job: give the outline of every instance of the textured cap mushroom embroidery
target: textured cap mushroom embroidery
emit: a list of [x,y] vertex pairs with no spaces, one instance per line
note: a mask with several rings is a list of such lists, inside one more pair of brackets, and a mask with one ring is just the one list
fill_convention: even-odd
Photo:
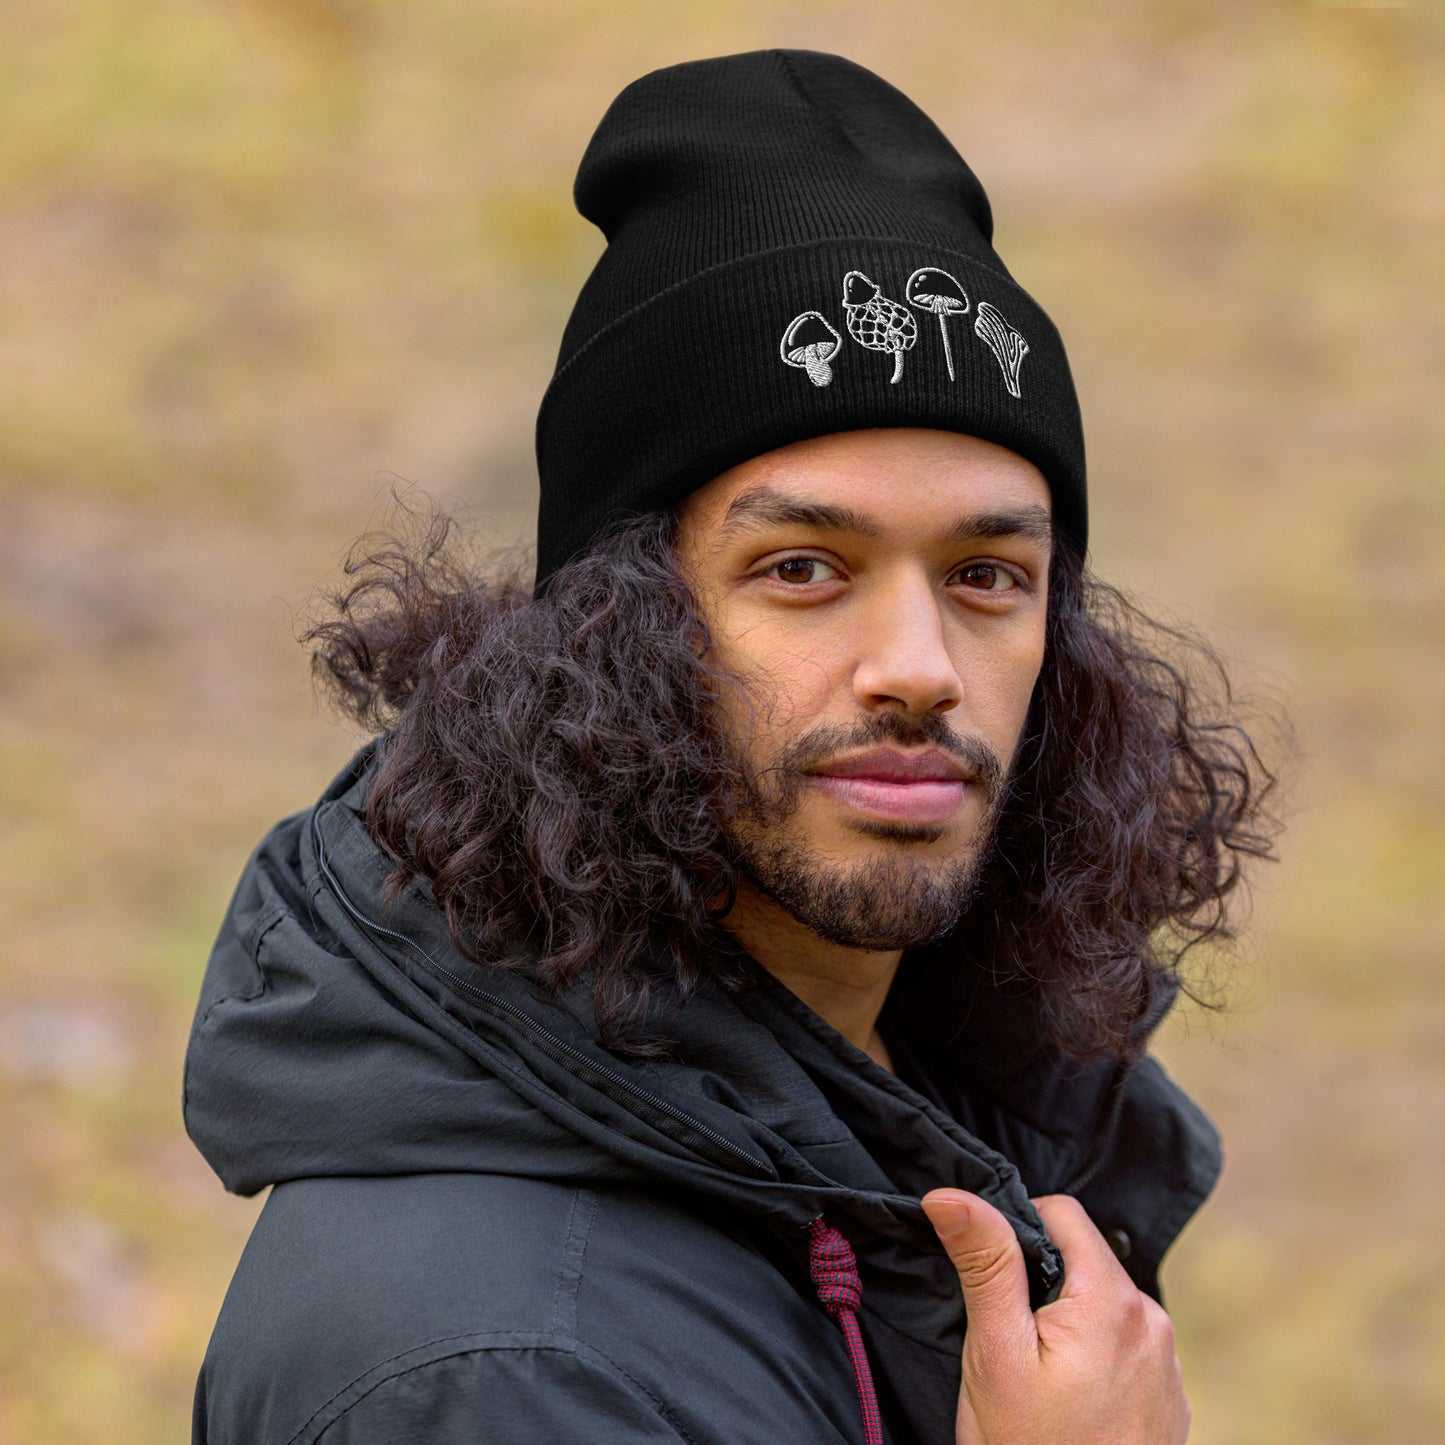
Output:
[[996,309],[986,302],[979,301],[974,327],[975,334],[990,347],[1000,364],[1010,394],[1017,398],[1021,396],[1018,379],[1021,362],[1030,349],[1023,336],[1008,324]]
[[793,319],[784,333],[780,346],[781,359],[788,365],[803,368],[814,385],[820,387],[828,386],[833,378],[830,362],[841,346],[841,336],[818,311],[805,311]]
[[916,270],[909,279],[905,292],[906,300],[917,309],[930,311],[938,317],[949,378],[954,381],[955,376],[947,325],[947,317],[965,314],[969,308],[968,299],[959,282],[950,274],[938,268],[926,267]]
[[882,295],[880,288],[861,272],[851,271],[845,275],[843,300],[849,332],[863,347],[895,355],[895,363],[891,383],[898,383],[902,374],[904,352],[916,343],[918,323],[908,308]]

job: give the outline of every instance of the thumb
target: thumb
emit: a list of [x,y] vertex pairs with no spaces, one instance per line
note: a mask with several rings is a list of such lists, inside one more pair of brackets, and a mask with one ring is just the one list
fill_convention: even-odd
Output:
[[1022,1252],[1011,1224],[1000,1211],[976,1195],[955,1188],[932,1191],[920,1201],[959,1277],[968,1319],[968,1333],[1002,1340],[1036,1335],[1029,1303],[1028,1284]]

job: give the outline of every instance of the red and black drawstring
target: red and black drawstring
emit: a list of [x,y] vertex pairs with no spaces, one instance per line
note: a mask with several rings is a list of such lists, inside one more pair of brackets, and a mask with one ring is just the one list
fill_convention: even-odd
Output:
[[820,1216],[809,1223],[809,1261],[811,1277],[819,1300],[840,1326],[853,1370],[864,1430],[865,1445],[883,1445],[882,1425],[870,1369],[857,1318],[862,1289],[854,1252],[844,1236]]

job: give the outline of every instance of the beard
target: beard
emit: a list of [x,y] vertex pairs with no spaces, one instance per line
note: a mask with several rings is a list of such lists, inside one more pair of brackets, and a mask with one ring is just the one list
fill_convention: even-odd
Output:
[[[879,951],[919,947],[939,941],[953,931],[974,899],[982,866],[993,840],[1004,786],[1004,769],[996,753],[983,740],[954,734],[937,714],[913,719],[889,712],[848,727],[819,728],[790,743],[771,765],[753,778],[753,794],[728,831],[743,873],[764,894],[824,940],[847,947]],[[880,855],[852,865],[833,864],[798,835],[795,817],[808,774],[839,753],[889,742],[905,745],[932,744],[960,759],[983,794],[986,812],[967,855],[944,862],[930,861],[921,848],[943,836],[943,827],[856,820],[855,830],[892,846]]]

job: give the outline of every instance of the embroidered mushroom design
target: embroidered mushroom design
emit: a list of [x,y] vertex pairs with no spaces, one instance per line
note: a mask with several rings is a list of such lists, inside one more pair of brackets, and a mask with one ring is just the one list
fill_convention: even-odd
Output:
[[975,334],[988,345],[995,355],[1002,369],[1008,390],[1015,398],[1020,397],[1019,380],[1019,369],[1029,347],[1024,337],[1007,323],[996,309],[986,302],[979,301],[974,327]]
[[845,275],[843,300],[849,332],[864,348],[894,354],[895,362],[891,383],[897,383],[902,375],[904,352],[916,343],[918,323],[908,308],[882,295],[880,288],[860,271],[850,271]]
[[841,336],[818,311],[805,311],[793,319],[785,332],[780,345],[780,358],[788,365],[805,369],[814,386],[824,387],[832,383],[833,373],[829,363],[841,346]]
[[968,299],[959,282],[950,274],[938,268],[925,267],[915,271],[908,281],[905,293],[907,301],[916,308],[932,312],[938,317],[949,378],[954,381],[955,376],[947,325],[947,316],[965,314],[969,308]]

